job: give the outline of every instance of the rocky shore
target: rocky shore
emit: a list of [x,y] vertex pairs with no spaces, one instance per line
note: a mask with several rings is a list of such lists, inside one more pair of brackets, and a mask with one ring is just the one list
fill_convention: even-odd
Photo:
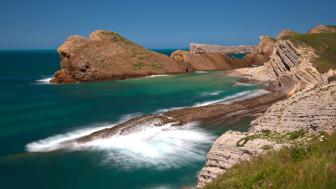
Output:
[[[213,145],[208,155],[207,162],[199,174],[197,188],[200,188],[212,181],[232,167],[240,162],[249,160],[253,157],[265,154],[270,150],[278,150],[285,146],[296,145],[302,143],[308,143],[315,136],[322,132],[326,132],[331,133],[336,131],[336,83],[333,78],[335,77],[335,69],[333,64],[329,65],[328,71],[322,71],[317,67],[322,63],[317,64],[319,58],[323,55],[323,51],[306,43],[298,43],[297,38],[291,38],[290,36],[299,36],[298,39],[312,39],[319,42],[317,33],[326,33],[334,39],[334,32],[335,27],[329,26],[317,26],[302,36],[296,32],[285,30],[279,34],[269,61],[259,67],[235,70],[229,74],[255,80],[271,82],[274,90],[288,95],[290,98],[275,103],[267,109],[265,113],[260,115],[250,124],[250,128],[248,132],[239,132],[229,131],[220,136]],[[326,49],[326,43],[323,48]]]
[[[251,122],[249,132],[239,132],[229,131],[220,136],[213,145],[208,155],[207,162],[199,174],[197,187],[201,188],[238,163],[266,153],[270,150],[277,150],[285,146],[289,146],[307,142],[318,132],[336,132],[336,67],[334,62],[330,63],[330,50],[334,49],[332,42],[328,44],[320,41],[336,40],[334,26],[317,26],[305,34],[300,34],[291,30],[283,30],[276,38],[261,36],[259,45],[255,47],[245,46],[227,47],[197,44],[191,44],[190,51],[176,51],[169,57],[147,50],[128,41],[116,34],[103,31],[91,34],[90,39],[84,39],[80,37],[72,38],[62,46],[58,50],[62,57],[62,69],[57,73],[53,82],[62,83],[115,79],[165,73],[181,73],[199,70],[219,70],[234,69],[229,74],[269,84],[269,92],[258,96],[239,100],[225,101],[204,106],[179,109],[157,114],[147,115],[129,120],[110,128],[103,129],[87,135],[58,144],[60,149],[83,144],[115,135],[121,135],[136,131],[149,125],[158,127],[168,124],[178,127],[191,122],[205,122],[215,120],[226,121],[248,117],[257,118]],[[128,66],[139,61],[139,56],[135,52],[140,52],[142,59],[146,60],[142,67],[136,71]],[[228,53],[248,53],[241,59],[229,57]],[[110,67],[112,59],[124,62],[114,69]],[[98,56],[101,52],[107,52],[103,49],[113,49],[108,54],[104,54],[100,60]],[[156,70],[147,66],[160,65]],[[134,55],[134,59],[130,60],[125,56],[127,51],[127,57]],[[314,43],[310,43],[313,39]]]

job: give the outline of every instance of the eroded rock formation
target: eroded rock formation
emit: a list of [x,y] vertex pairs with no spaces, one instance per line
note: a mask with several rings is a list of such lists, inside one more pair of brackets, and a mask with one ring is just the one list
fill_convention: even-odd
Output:
[[273,81],[274,87],[279,91],[290,95],[308,86],[311,86],[320,83],[325,83],[329,81],[335,75],[335,71],[331,70],[326,73],[321,73],[314,67],[313,62],[318,56],[313,48],[309,46],[302,43],[300,44],[295,44],[290,40],[278,40],[275,45],[274,49],[271,56],[271,59],[261,67],[251,68],[244,68],[233,71],[233,74],[241,75],[246,77],[250,79],[265,81]]
[[[216,45],[200,44],[190,43],[190,51],[185,51],[179,50],[172,53],[171,57],[176,63],[181,64],[187,64],[190,70],[218,70],[238,68],[245,67],[250,67],[254,65],[261,65],[268,61],[272,52],[275,43],[275,39],[267,36],[261,36],[259,44],[256,46],[224,46]],[[233,54],[247,54],[242,58],[238,58],[231,56],[229,56]]]
[[[199,174],[197,187],[200,188],[213,180],[233,166],[241,161],[248,160],[252,157],[264,154],[269,150],[275,150],[300,142],[309,141],[309,137],[322,131],[327,132],[336,132],[336,81],[329,84],[321,84],[309,87],[300,92],[294,94],[288,99],[275,103],[262,115],[252,122],[250,130],[246,133],[229,131],[225,133],[215,141],[208,155],[207,162]],[[289,137],[291,133],[300,131],[301,130],[305,133],[303,138],[292,139]]]
[[66,83],[83,82],[126,78],[144,76],[158,74],[169,74],[182,73],[188,71],[185,64],[174,63],[168,56],[148,50],[128,40],[116,33],[104,30],[99,30],[90,34],[89,39],[81,36],[72,36],[67,39],[64,44],[60,46],[57,50],[61,58],[61,70],[55,73],[55,78],[50,82],[57,83]]

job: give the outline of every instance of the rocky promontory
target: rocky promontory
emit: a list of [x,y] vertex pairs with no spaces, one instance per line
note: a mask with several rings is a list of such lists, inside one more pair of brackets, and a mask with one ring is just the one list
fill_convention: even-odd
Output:
[[336,34],[332,27],[322,26],[317,26],[311,30],[306,34],[300,34],[286,30],[280,33],[277,41],[276,41],[269,61],[262,66],[253,68],[245,68],[234,70],[231,74],[246,77],[250,79],[264,81],[272,81],[277,90],[290,95],[306,87],[320,83],[325,83],[333,79],[336,74],[336,67],[334,63],[335,59],[333,50],[335,47]]
[[334,55],[336,35],[333,26],[320,26],[314,28],[305,34],[299,34],[293,31],[285,30],[278,35],[270,60],[262,66],[251,68],[234,70],[233,74],[248,77],[246,78],[263,81],[271,81],[274,90],[288,95],[290,98],[275,103],[262,114],[252,121],[248,132],[238,132],[228,131],[218,138],[208,154],[207,162],[199,174],[197,187],[200,188],[209,183],[235,165],[243,161],[247,161],[253,157],[266,154],[270,150],[277,150],[285,146],[290,146],[305,145],[316,136],[324,136],[320,133],[331,133],[336,132],[336,105],[335,59]]
[[168,56],[155,52],[149,50],[142,47],[114,32],[103,30],[99,30],[90,34],[89,38],[78,36],[72,36],[67,39],[64,44],[57,49],[61,59],[61,70],[55,73],[55,78],[50,82],[55,83],[67,83],[84,82],[106,80],[121,79],[144,76],[159,74],[170,74],[183,73],[189,71],[189,69],[186,64],[182,64],[174,63]]
[[[127,39],[115,32],[104,30],[99,30],[90,34],[89,38],[81,36],[70,36],[57,50],[61,60],[61,69],[55,73],[54,79],[51,80],[52,83],[72,83],[122,79],[152,75],[185,73],[195,71],[222,70],[245,67],[249,67],[255,64],[259,64],[263,63],[265,57],[259,47],[249,46],[226,46],[212,45],[190,44],[190,51],[177,51],[173,53],[171,57],[144,48]],[[249,54],[242,60],[228,55],[237,53]]]

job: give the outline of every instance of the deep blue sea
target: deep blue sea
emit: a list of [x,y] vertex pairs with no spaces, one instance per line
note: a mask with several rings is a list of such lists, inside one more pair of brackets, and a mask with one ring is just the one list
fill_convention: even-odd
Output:
[[[175,75],[168,75],[113,81],[65,85],[56,85],[48,84],[48,80],[59,67],[59,59],[55,50],[21,50],[11,51],[0,51],[0,187],[5,189],[40,188],[57,189],[55,188],[70,189],[76,188],[85,189],[104,189],[178,188],[194,186],[196,182],[196,178],[206,159],[206,155],[212,143],[219,135],[228,130],[247,130],[248,120],[244,120],[234,123],[210,123],[201,127],[198,123],[175,129],[156,130],[151,128],[124,137],[114,138],[106,142],[98,142],[90,148],[58,151],[52,151],[56,142],[79,136],[99,128],[110,127],[121,121],[145,114],[160,112],[175,108],[183,107],[198,106],[257,91],[260,86],[254,85],[236,85],[237,78],[227,77],[224,72],[203,72]],[[173,50],[156,50],[168,54]]]

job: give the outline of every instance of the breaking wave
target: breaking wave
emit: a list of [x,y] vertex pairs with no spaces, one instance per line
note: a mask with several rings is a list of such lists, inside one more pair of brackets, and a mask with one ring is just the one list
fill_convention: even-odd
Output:
[[[183,166],[196,161],[201,161],[205,159],[208,148],[214,140],[216,138],[204,130],[198,127],[196,123],[188,124],[178,127],[167,124],[159,127],[149,122],[147,126],[137,131],[122,135],[116,135],[106,138],[94,140],[83,144],[77,144],[69,149],[67,150],[79,150],[102,151],[104,155],[101,163],[115,165],[123,169],[135,168],[152,167],[159,169],[164,169]],[[98,130],[114,126],[112,125],[105,125],[98,127],[78,130],[63,134],[54,136],[28,144],[26,147],[28,152],[47,152],[59,149],[62,149],[61,142],[87,135]]]

